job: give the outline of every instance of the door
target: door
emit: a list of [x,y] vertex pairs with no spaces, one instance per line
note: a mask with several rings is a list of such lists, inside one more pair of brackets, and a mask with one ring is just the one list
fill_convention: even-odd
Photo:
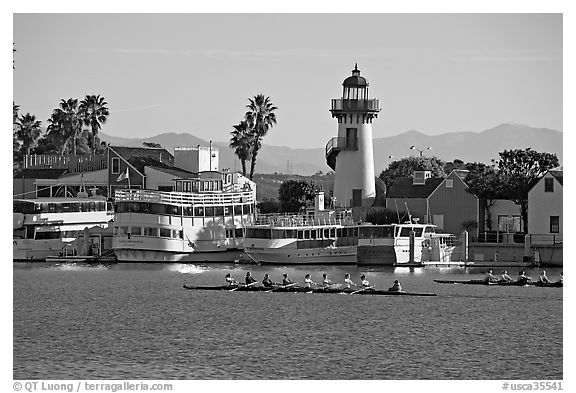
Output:
[[362,189],[353,189],[352,192],[352,207],[358,207],[362,206]]

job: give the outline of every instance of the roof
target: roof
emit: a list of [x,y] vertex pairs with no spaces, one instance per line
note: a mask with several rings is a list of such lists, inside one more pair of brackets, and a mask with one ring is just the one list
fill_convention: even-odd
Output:
[[344,80],[343,85],[345,87],[365,87],[369,86],[367,81],[364,77],[360,76],[360,72],[357,68],[357,63],[355,67],[355,68],[352,72],[352,76],[349,77]]
[[133,157],[148,158],[152,158],[158,161],[171,165],[174,161],[173,155],[163,148],[151,148],[137,147],[115,146],[110,146],[110,148],[123,158],[128,161]]
[[549,170],[549,172],[562,186],[563,184],[563,171],[561,170]]
[[144,173],[144,167],[150,167],[166,173],[172,174],[176,177],[186,177],[197,176],[197,174],[174,166],[163,163],[153,158],[147,157],[133,157],[127,160],[131,165],[135,167],[139,172]]
[[12,177],[15,179],[19,178],[36,179],[56,179],[60,177],[68,172],[68,168],[27,168],[20,170],[17,174]]
[[432,193],[445,179],[443,178],[428,178],[424,185],[413,185],[413,177],[402,177],[400,178],[396,178],[390,187],[386,196],[388,198],[428,198]]

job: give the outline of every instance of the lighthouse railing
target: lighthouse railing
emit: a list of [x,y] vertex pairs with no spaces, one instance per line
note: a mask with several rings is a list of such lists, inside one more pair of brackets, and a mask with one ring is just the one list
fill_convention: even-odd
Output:
[[331,99],[331,110],[347,110],[370,111],[380,111],[379,103],[379,99],[366,99],[368,100],[360,99]]

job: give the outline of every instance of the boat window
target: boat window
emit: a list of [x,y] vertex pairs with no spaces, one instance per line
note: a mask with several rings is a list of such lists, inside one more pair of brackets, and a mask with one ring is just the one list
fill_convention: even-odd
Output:
[[422,237],[423,232],[423,228],[421,227],[416,227],[418,228],[414,228],[415,236],[418,237]]
[[160,228],[160,237],[171,237],[171,231],[170,229]]
[[227,216],[232,216],[233,214],[233,207],[231,206],[224,206],[224,215]]
[[242,215],[242,205],[234,205],[234,214],[237,215]]
[[342,228],[337,228],[336,231],[336,237],[342,237]]
[[310,239],[310,230],[304,230],[304,239]]
[[288,229],[290,230],[286,230],[286,238],[291,238],[291,239],[295,238],[295,233],[296,231],[292,229]]
[[141,227],[135,226],[131,227],[130,228],[130,233],[133,235],[141,235]]
[[197,217],[203,217],[204,215],[204,207],[200,206],[195,206],[194,209],[194,216]]
[[175,238],[179,239],[183,239],[183,231],[181,230],[172,230],[172,237]]
[[310,231],[310,238],[312,239],[316,239],[317,237],[317,231],[318,230],[314,229]]
[[326,238],[330,238],[330,230],[329,228],[325,228],[324,230],[323,228],[323,237]]
[[205,216],[208,217],[213,217],[214,215],[214,207],[210,206],[209,207],[205,207]]
[[400,233],[399,236],[402,237],[409,237],[409,235],[411,228],[409,227],[401,227]]
[[216,206],[215,209],[215,216],[224,216],[224,207],[222,206]]
[[235,237],[237,238],[241,238],[243,237],[243,233],[242,228],[237,228],[233,231],[235,231]]
[[78,231],[62,231],[62,238],[77,238],[79,235]]
[[158,228],[154,228],[146,227],[144,229],[144,234],[145,236],[156,237],[158,236]]
[[298,230],[297,233],[297,237],[298,239],[302,239],[304,238],[304,234],[302,230]]
[[36,232],[35,239],[44,240],[55,239],[59,239],[61,236],[61,232],[59,231],[52,231],[50,232]]
[[430,226],[429,226],[425,228],[425,233],[435,233],[435,231],[434,227]]
[[182,207],[184,217],[185,216],[193,216],[193,210],[192,206],[184,206],[185,207]]

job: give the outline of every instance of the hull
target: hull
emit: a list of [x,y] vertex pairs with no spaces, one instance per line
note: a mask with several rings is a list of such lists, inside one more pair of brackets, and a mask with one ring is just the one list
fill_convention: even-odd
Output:
[[115,252],[119,262],[130,262],[134,263],[141,262],[155,262],[160,263],[183,262],[230,262],[241,259],[244,255],[243,250],[232,250],[205,252],[175,252],[159,250],[120,249],[116,249]]
[[253,260],[258,263],[267,264],[297,265],[304,265],[309,264],[313,265],[322,264],[357,264],[357,251],[355,246],[349,247],[342,247],[315,249],[287,249],[279,248],[259,249],[248,247],[245,250],[247,255]]
[[56,256],[69,244],[73,241],[64,241],[60,239],[44,240],[26,239],[13,239],[13,261],[25,261],[29,262],[34,261],[45,261],[47,257]]
[[505,282],[507,281],[489,282],[485,281],[487,280],[433,280],[438,283],[451,284],[479,285],[498,286],[526,286],[549,287],[563,287],[563,283],[559,282],[551,283],[531,282],[531,281],[526,282],[522,281],[521,282],[513,281]]
[[364,290],[344,289],[307,288],[299,287],[282,287],[270,288],[259,286],[238,286],[195,286],[186,284],[182,287],[189,290],[207,290],[243,292],[270,292],[295,293],[335,294],[364,295],[371,295],[406,296],[437,296],[433,293],[423,293],[399,291],[395,291],[368,289]]
[[376,265],[393,266],[396,262],[396,257],[395,250],[393,245],[359,245],[357,251],[357,265]]

